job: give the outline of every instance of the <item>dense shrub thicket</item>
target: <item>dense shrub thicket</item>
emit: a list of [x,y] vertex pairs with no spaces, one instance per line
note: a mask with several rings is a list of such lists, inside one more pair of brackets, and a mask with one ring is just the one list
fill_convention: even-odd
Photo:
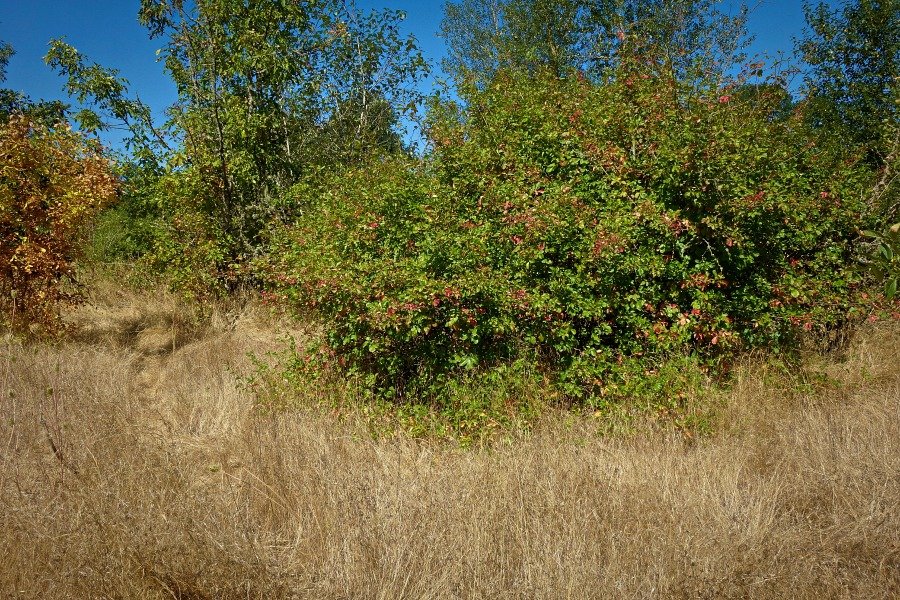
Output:
[[855,158],[819,149],[795,116],[774,117],[783,98],[778,86],[725,90],[713,86],[690,94],[637,58],[607,81],[502,72],[484,90],[468,89],[466,113],[447,105],[434,112],[429,132],[435,150],[424,165],[396,159],[381,160],[313,186],[298,186],[293,193],[305,209],[303,219],[285,232],[269,266],[271,283],[299,310],[315,312],[326,325],[329,350],[385,394],[437,394],[449,375],[523,358],[536,361],[561,392],[572,399],[617,396],[634,376],[650,375],[671,357],[691,354],[705,362],[746,348],[784,346],[799,332],[839,327],[852,313],[863,288],[853,269],[855,238],[871,217],[863,200],[867,173]]

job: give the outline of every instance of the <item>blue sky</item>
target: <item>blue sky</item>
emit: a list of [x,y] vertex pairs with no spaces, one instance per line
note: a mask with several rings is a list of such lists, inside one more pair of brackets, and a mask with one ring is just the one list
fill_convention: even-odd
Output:
[[[150,40],[145,31],[137,22],[138,0],[0,0],[0,40],[12,43],[17,53],[9,63],[7,81],[2,85],[41,99],[65,99],[62,79],[45,66],[42,59],[50,39],[65,36],[68,42],[96,62],[117,69],[130,81],[132,89],[159,114],[174,99],[174,88],[157,62],[155,52],[161,45],[159,40]],[[780,51],[791,52],[792,38],[801,34],[803,27],[802,5],[799,0],[763,0],[754,4],[749,24],[751,32],[757,39],[751,51],[773,55]],[[437,66],[444,52],[443,42],[437,35],[442,14],[443,0],[359,0],[360,8],[384,8],[399,9],[408,13],[404,28],[416,36],[427,58]]]
[[[95,62],[118,69],[129,80],[132,89],[149,105],[160,110],[172,101],[175,93],[174,87],[165,75],[161,64],[156,62],[156,50],[162,45],[161,40],[150,40],[145,29],[137,22],[138,0],[0,0],[0,40],[13,44],[16,54],[10,62],[4,87],[23,92],[34,98],[50,99],[65,98],[62,79],[51,71],[43,62],[49,40],[63,35],[68,42]],[[367,0],[356,3],[362,8],[387,8],[403,10],[408,14],[403,28],[417,37],[428,59],[438,63],[444,51],[443,41],[436,36],[444,6],[441,1],[425,2],[389,0]]]

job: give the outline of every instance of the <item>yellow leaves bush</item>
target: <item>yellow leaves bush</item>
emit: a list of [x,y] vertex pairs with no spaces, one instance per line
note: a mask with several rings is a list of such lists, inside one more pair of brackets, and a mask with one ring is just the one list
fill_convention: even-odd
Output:
[[119,182],[100,146],[63,125],[53,128],[36,124],[19,114],[0,126],[0,307],[3,311],[1,320],[18,329],[37,323],[50,330],[58,326],[58,310],[60,303],[74,300],[76,296],[71,285],[74,281],[74,262],[79,256],[84,228],[100,210],[115,198]]

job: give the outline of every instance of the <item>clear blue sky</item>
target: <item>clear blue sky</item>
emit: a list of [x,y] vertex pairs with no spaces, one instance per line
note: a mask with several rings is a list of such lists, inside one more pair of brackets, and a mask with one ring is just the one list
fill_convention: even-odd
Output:
[[[96,62],[119,69],[130,82],[133,90],[158,113],[174,99],[174,89],[156,59],[155,51],[161,45],[159,40],[150,40],[145,31],[137,22],[138,0],[0,0],[0,40],[12,43],[17,53],[10,61],[7,80],[2,86],[23,92],[36,99],[67,99],[62,89],[63,81],[45,66],[42,59],[50,39],[65,36],[68,42]],[[750,31],[757,37],[752,51],[772,54],[792,51],[792,39],[801,33],[804,25],[800,0],[763,0],[751,5]],[[384,8],[399,9],[408,13],[404,28],[417,37],[426,55],[437,67],[444,52],[443,42],[437,36],[443,5],[443,0],[359,0],[360,8]]]

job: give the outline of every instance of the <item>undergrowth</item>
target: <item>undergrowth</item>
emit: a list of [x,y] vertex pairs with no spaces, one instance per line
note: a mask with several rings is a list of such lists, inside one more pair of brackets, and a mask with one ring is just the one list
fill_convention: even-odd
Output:
[[292,337],[283,350],[252,358],[253,370],[241,378],[242,384],[254,397],[255,409],[261,414],[281,414],[301,410],[311,410],[350,420],[361,420],[374,438],[401,435],[417,438],[451,441],[464,447],[488,444],[526,434],[549,415],[563,413],[575,419],[590,419],[605,435],[629,435],[648,428],[676,432],[687,440],[708,435],[715,429],[717,411],[728,388],[728,377],[712,378],[702,363],[689,356],[674,358],[658,367],[626,380],[611,398],[596,398],[589,404],[573,402],[554,387],[548,374],[537,367],[533,361],[519,360],[490,369],[465,373],[447,382],[440,402],[435,402],[427,393],[417,396],[414,391],[400,400],[378,396],[364,376],[348,374],[339,368],[329,368],[299,347]]

